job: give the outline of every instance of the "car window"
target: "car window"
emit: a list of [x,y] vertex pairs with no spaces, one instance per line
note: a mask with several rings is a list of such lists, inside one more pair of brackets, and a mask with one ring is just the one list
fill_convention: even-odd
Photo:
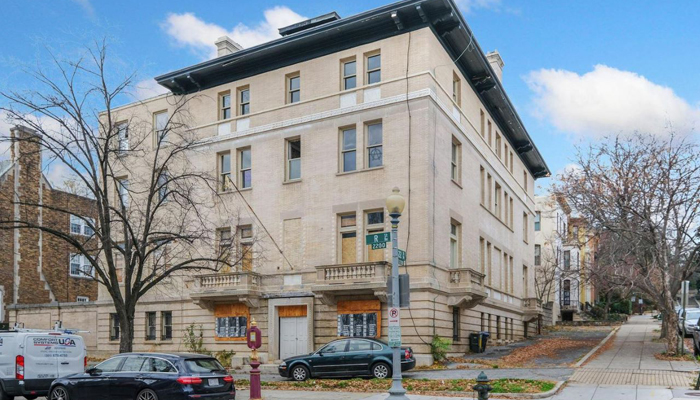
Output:
[[372,343],[372,351],[378,351],[382,350],[382,346],[380,344],[376,343]]
[[120,372],[135,372],[140,371],[143,364],[147,357],[141,356],[129,356],[124,363],[120,369]]
[[687,320],[692,321],[697,321],[700,317],[700,312],[690,312],[689,314],[688,312]]
[[372,350],[372,343],[368,341],[364,340],[351,340],[350,343],[348,351],[351,352],[368,352]]
[[117,357],[111,358],[97,365],[96,368],[104,372],[116,372],[119,368],[120,364],[124,361],[125,357]]
[[193,359],[185,360],[185,365],[189,372],[197,374],[197,373],[201,374],[214,372],[219,371],[225,371],[224,367],[214,358],[199,358]]
[[345,348],[348,341],[346,340],[339,340],[341,341],[336,341],[328,344],[327,346],[323,347],[321,351],[320,352],[329,354],[334,353],[338,353],[345,352]]
[[141,372],[150,372],[171,373],[178,372],[171,363],[163,359],[157,358],[148,358],[141,368]]

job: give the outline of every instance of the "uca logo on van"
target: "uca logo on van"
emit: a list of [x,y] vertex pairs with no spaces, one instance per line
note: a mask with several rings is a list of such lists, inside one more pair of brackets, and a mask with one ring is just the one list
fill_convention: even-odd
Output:
[[33,345],[38,346],[49,347],[54,346],[75,347],[76,343],[74,339],[70,338],[54,338],[42,337],[33,338]]

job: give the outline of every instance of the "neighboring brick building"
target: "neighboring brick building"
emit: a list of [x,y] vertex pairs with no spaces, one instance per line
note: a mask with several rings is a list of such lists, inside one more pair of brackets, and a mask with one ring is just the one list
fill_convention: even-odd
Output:
[[[2,302],[0,320],[8,322],[6,307],[11,305],[20,306],[54,303],[75,303],[97,300],[97,283],[79,269],[71,268],[72,246],[58,237],[33,229],[0,229],[0,298]],[[94,202],[90,199],[54,189],[42,174],[40,136],[31,129],[24,127],[16,127],[11,130],[12,145],[11,159],[0,163],[0,220],[16,219],[34,222],[70,233],[71,227],[87,240],[92,232],[78,216],[89,218],[94,214]],[[43,204],[45,207],[17,204],[20,202]],[[41,326],[50,327],[54,321],[43,321]],[[74,215],[50,209],[54,208],[71,211]],[[38,141],[31,141],[34,136]]]

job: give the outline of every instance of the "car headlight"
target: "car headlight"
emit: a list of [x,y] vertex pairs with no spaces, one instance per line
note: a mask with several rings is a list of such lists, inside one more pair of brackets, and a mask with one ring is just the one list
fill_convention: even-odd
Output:
[[286,367],[287,364],[285,363],[287,362],[283,362],[278,365],[281,367]]

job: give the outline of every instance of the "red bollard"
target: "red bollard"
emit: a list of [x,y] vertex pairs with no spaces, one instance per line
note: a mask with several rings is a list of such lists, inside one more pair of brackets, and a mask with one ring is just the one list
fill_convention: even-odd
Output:
[[260,370],[257,368],[261,365],[258,359],[257,349],[261,347],[261,332],[256,323],[254,317],[251,321],[251,326],[247,333],[247,346],[252,349],[252,352],[250,360],[250,365],[252,368],[250,372],[250,400],[262,400],[260,374]]

